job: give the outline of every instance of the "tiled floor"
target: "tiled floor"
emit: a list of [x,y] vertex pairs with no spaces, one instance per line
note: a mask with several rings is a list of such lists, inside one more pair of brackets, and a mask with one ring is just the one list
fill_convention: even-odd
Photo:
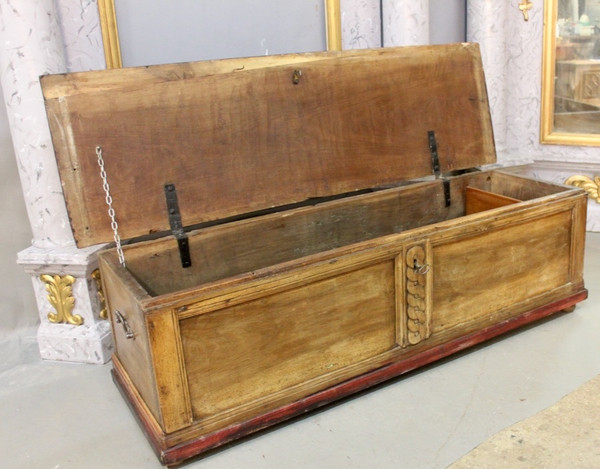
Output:
[[[588,234],[586,257],[586,283],[591,296],[572,313],[560,315],[400,378],[337,404],[226,447],[183,466],[187,468],[444,468],[501,429],[540,411],[600,373],[600,233]],[[109,366],[79,365],[38,361],[33,340],[24,340],[19,360],[3,363],[0,374],[0,467],[8,469],[129,469],[161,467],[135,421],[111,380]]]

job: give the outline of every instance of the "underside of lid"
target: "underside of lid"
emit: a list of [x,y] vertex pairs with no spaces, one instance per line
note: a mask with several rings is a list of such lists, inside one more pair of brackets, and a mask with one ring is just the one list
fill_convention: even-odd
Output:
[[125,239],[170,230],[164,188],[165,184],[175,184],[183,226],[189,226],[317,198],[388,185],[433,174],[428,133],[434,131],[441,172],[447,172],[496,162],[485,83],[478,46],[473,44],[448,45],[291,55],[155,66],[47,76],[41,79],[57,159],[75,238],[79,247],[110,241],[113,236],[95,148],[100,146],[121,237]]

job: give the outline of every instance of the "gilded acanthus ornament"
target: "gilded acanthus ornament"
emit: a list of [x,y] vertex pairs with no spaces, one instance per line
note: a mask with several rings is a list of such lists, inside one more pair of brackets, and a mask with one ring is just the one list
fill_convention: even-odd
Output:
[[95,269],[91,275],[92,279],[95,281],[97,289],[97,293],[100,304],[100,308],[99,317],[102,319],[108,319],[108,312],[106,308],[106,303],[101,281],[101,277],[99,269]]
[[72,286],[75,281],[74,277],[70,275],[62,276],[44,274],[40,276],[41,281],[45,283],[45,287],[48,294],[47,299],[57,312],[48,313],[48,318],[51,323],[66,323],[74,325],[82,325],[84,321],[81,316],[72,314],[75,304],[75,299],[72,293]]
[[588,193],[590,198],[594,199],[596,202],[600,203],[600,177],[596,176],[593,179],[589,177],[581,175],[575,175],[568,178],[565,182],[565,184],[570,185],[584,189]]

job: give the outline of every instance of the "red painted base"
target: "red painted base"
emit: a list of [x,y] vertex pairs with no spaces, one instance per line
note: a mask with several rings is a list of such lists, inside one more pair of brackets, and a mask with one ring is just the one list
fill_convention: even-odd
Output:
[[330,403],[458,352],[510,331],[558,312],[571,309],[577,303],[588,297],[585,289],[575,295],[527,312],[518,316],[435,347],[410,358],[402,359],[314,394],[295,402],[265,413],[240,424],[227,427],[204,436],[169,447],[166,436],[149,416],[134,388],[129,383],[128,379],[120,365],[116,363],[112,372],[114,380],[138,419],[148,438],[162,463],[169,466],[175,465],[209,450]]

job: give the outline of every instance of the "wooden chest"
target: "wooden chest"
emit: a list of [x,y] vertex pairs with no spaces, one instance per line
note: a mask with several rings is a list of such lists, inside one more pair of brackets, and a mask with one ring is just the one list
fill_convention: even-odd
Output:
[[[474,169],[496,161],[480,51],[475,44],[305,54],[137,68],[42,77],[42,86],[74,234],[80,247],[112,240],[115,226],[121,239],[151,238],[123,244],[124,267],[115,248],[100,253],[100,268],[116,344],[113,377],[136,414],[163,464],[173,465],[202,452],[373,385],[540,318],[568,308],[586,297],[582,274],[586,202],[584,191],[520,177],[503,171]],[[116,223],[107,215],[107,188]],[[106,185],[100,177],[99,162],[103,165]]]

